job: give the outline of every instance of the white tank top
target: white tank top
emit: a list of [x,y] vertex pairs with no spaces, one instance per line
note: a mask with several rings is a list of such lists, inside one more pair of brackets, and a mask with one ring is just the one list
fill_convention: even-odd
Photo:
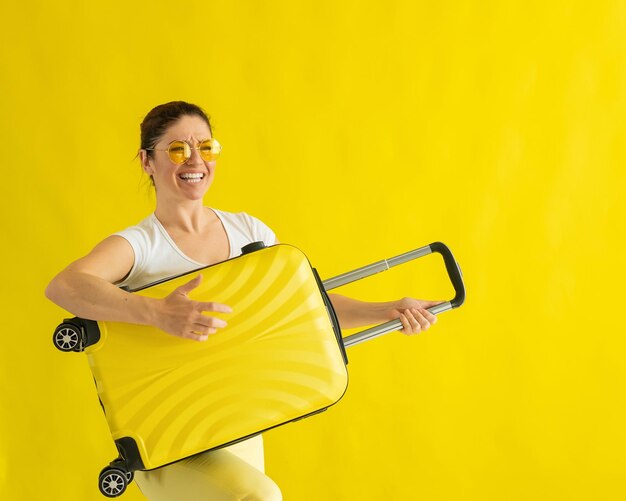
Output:
[[[206,266],[186,256],[177,246],[153,213],[138,224],[114,234],[124,238],[129,242],[134,252],[134,263],[132,269],[124,280],[116,284],[120,287],[126,287],[132,290],[162,279],[178,275]],[[229,259],[240,255],[242,247],[252,242],[263,241],[267,246],[277,244],[277,239],[272,230],[261,221],[243,212],[239,213],[232,213],[211,209],[221,221],[226,232],[230,247]]]

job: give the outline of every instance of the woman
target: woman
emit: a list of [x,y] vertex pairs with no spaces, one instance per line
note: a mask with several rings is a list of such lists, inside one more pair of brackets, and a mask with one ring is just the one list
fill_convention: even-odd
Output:
[[[160,279],[183,273],[237,256],[244,245],[254,241],[263,241],[267,246],[278,243],[274,233],[261,221],[244,213],[229,213],[205,207],[202,201],[214,178],[220,145],[213,137],[209,119],[202,109],[192,104],[178,101],[158,106],[148,113],[141,125],[141,148],[139,154],[143,170],[150,176],[156,191],[156,211],[137,225],[104,239],[87,255],[72,263],[52,280],[45,292],[48,298],[73,314],[83,318],[151,325],[173,335],[201,342],[225,326],[225,321],[210,315],[211,312],[231,312],[228,305],[190,300],[187,294],[200,284],[201,276],[197,276],[162,299],[147,298],[125,292],[121,286],[136,288]],[[264,472],[262,438],[258,436],[230,447],[198,455],[159,469],[136,473],[136,481],[143,493],[152,501],[171,500],[221,500],[242,499],[281,500],[280,490]],[[405,298],[398,301],[375,303],[362,302],[339,295],[330,295],[342,328],[348,328],[379,323],[400,317],[404,334],[414,334],[429,328],[437,319],[425,309],[437,303]]]

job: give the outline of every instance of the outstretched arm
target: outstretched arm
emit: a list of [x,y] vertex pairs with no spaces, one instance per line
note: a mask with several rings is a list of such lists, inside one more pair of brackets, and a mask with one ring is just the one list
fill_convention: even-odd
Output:
[[138,296],[134,296],[118,288],[113,284],[122,280],[131,269],[134,261],[134,255],[131,245],[120,236],[111,236],[100,243],[87,255],[73,262],[52,279],[45,292],[47,298],[73,314],[83,318],[144,324],[149,323],[149,299]]
[[424,301],[407,297],[396,301],[382,302],[365,302],[337,294],[328,294],[337,315],[341,328],[345,329],[377,324],[396,319],[400,319],[404,328],[401,332],[405,334],[416,334],[428,328],[438,320],[435,316],[426,309],[440,303],[440,301]]
[[134,261],[134,255],[131,245],[120,236],[111,236],[100,243],[86,256],[72,263],[55,277],[48,286],[45,293],[50,300],[73,314],[87,319],[122,322],[154,326],[172,335],[198,340],[205,340],[208,335],[227,325],[223,320],[203,314],[203,312],[230,312],[230,307],[217,303],[194,301],[187,297],[188,293],[200,284],[201,275],[197,276],[162,299],[156,299],[126,292],[114,285],[123,279],[131,269]]

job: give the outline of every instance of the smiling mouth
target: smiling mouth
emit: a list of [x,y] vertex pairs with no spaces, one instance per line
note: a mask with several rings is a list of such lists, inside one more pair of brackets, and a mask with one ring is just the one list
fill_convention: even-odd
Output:
[[202,181],[204,179],[205,175],[204,173],[183,173],[178,175],[178,178],[188,183],[198,183]]

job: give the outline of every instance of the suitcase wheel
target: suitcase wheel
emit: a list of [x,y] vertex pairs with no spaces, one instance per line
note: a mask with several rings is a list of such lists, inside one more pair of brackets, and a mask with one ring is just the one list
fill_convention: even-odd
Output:
[[82,351],[81,343],[82,339],[82,333],[79,327],[70,323],[62,323],[55,329],[53,337],[53,342],[56,348],[63,352],[78,351]]
[[120,496],[126,489],[133,476],[132,472],[128,473],[120,469],[116,468],[106,467],[101,473],[99,477],[99,488],[101,493],[105,496],[111,498]]

